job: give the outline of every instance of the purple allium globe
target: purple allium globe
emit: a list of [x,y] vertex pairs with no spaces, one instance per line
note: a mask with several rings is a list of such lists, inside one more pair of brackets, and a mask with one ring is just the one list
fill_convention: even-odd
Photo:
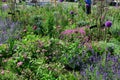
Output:
[[63,2],[65,0],[59,0],[59,2]]
[[2,2],[6,2],[6,0],[2,0]]
[[72,11],[70,11],[70,14],[73,15],[75,13]]
[[89,7],[89,4],[86,4],[86,7]]
[[112,21],[106,21],[105,24],[106,27],[111,27],[112,25]]

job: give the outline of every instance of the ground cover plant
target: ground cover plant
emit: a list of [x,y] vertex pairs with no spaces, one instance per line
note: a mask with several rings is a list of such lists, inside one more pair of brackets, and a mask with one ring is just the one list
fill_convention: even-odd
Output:
[[84,1],[80,0],[79,4],[75,3],[71,3],[67,4],[62,1],[58,2],[56,6],[52,4],[48,4],[43,6],[31,6],[27,5],[23,2],[16,5],[12,0],[8,2],[7,0],[3,0],[0,4],[1,8],[0,13],[0,80],[119,80],[120,78],[120,26],[119,28],[120,20],[120,12],[119,7],[112,7],[108,5],[103,1],[97,1],[96,5],[92,6],[92,11],[90,15],[86,14],[86,9],[87,5],[85,5]]

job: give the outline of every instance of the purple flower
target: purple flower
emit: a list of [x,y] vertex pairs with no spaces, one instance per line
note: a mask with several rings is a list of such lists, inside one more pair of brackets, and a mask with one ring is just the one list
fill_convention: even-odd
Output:
[[109,61],[111,60],[111,55],[110,57],[111,53],[108,53],[107,56],[106,60]]
[[111,27],[112,25],[112,21],[106,21],[105,24],[106,27]]
[[116,63],[117,61],[118,63],[118,57],[113,57],[113,60],[112,61]]
[[73,15],[75,13],[72,11],[70,11],[70,14]]
[[95,62],[95,57],[93,56],[91,56],[90,59],[91,62]]
[[79,65],[79,62],[77,60],[76,65],[80,66]]
[[106,72],[104,73],[103,74],[103,79],[106,80],[108,74]]
[[59,2],[63,2],[65,0],[59,0]]
[[2,2],[6,2],[6,0],[2,0]]
[[117,74],[120,75],[120,70],[119,71],[118,69]]
[[83,72],[80,72],[82,76],[86,76],[86,72],[85,71],[81,71]]
[[89,7],[89,4],[84,5],[87,7]]
[[96,75],[99,76],[100,74],[100,72],[98,71],[96,71]]
[[89,69],[91,69],[89,70],[93,72],[94,70],[93,65],[92,64]]

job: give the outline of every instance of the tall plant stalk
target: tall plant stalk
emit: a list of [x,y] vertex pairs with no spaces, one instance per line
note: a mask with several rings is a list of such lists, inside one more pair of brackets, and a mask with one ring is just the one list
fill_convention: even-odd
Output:
[[[100,0],[97,6],[97,13],[96,22],[98,29],[97,27],[98,35],[97,33],[98,40],[100,40],[103,32],[101,29],[101,27],[103,27],[104,22],[107,10],[106,9],[107,4],[105,0],[101,0],[101,2]],[[104,40],[106,37],[106,31],[105,33],[106,29],[104,28],[105,29],[104,33],[103,37],[104,35]]]

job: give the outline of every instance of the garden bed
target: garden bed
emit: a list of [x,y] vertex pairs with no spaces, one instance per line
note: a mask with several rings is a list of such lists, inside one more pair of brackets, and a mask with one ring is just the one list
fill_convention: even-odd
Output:
[[120,12],[119,8],[108,6],[102,6],[99,2],[96,6],[92,6],[91,14],[86,14],[86,10],[84,1],[80,6],[76,3],[69,3],[59,3],[55,6],[49,4],[42,7],[37,6],[29,6],[25,4],[20,4],[18,8],[13,6],[6,9],[0,13],[0,51],[0,80],[27,80],[25,79],[32,80],[104,80],[119,80],[120,78],[120,36]]

